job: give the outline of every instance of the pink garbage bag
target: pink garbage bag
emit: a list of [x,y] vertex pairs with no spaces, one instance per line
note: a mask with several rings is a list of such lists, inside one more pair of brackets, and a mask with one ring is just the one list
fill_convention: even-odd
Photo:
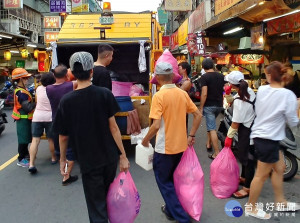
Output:
[[[167,62],[171,64],[173,68],[173,72],[174,74],[172,82],[174,83],[178,83],[182,78],[182,76],[180,76],[178,69],[178,65],[177,60],[176,60],[168,49],[166,49],[163,53],[158,59],[156,63],[156,64],[160,62]],[[158,83],[155,76],[149,81],[153,84],[157,84]]]
[[110,223],[133,223],[138,214],[140,209],[141,203],[140,197],[133,180],[129,171],[127,173],[123,172],[120,172],[116,179],[110,185],[107,197],[107,205],[108,215]]
[[179,164],[176,169],[173,176],[174,180],[174,184],[177,196],[184,210],[195,220],[199,221],[202,213],[204,193],[204,174],[203,172],[197,156],[193,147],[189,147],[184,153]]
[[220,153],[218,155],[213,161],[211,164],[210,169],[210,182],[212,193],[213,193],[215,197],[223,199],[231,197],[232,194],[237,191],[239,184],[239,167],[236,159],[234,155],[229,147],[224,147]]

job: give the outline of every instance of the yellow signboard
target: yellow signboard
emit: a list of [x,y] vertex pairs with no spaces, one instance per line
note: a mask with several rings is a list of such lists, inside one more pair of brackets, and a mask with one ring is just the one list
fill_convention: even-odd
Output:
[[217,15],[221,13],[234,5],[241,1],[242,0],[215,0],[215,15]]
[[105,33],[106,35],[106,39],[123,39],[125,38],[129,40],[133,38],[146,38],[150,40],[152,35],[151,23],[152,19],[151,13],[142,13],[138,14],[114,14],[114,23],[110,25],[101,25],[100,20],[101,14],[82,14],[78,15],[72,14],[67,17],[63,25],[59,34],[58,41],[74,40],[79,39],[83,40],[94,39],[92,40],[100,39],[100,27],[106,27]]
[[187,43],[188,29],[188,19],[186,19],[178,29],[178,44],[179,46],[183,45]]

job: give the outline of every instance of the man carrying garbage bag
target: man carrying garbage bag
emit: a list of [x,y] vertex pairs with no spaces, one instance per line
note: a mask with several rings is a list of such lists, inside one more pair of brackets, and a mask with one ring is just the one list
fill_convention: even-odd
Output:
[[76,90],[68,93],[62,99],[59,106],[54,123],[55,130],[59,133],[60,151],[60,168],[62,176],[66,174],[65,168],[66,162],[66,152],[69,139],[80,166],[82,177],[82,181],[89,215],[90,223],[108,223],[108,217],[106,205],[106,199],[109,187],[116,174],[117,164],[119,160],[120,171],[127,171],[130,165],[123,146],[119,129],[116,123],[114,115],[119,111],[119,107],[111,91],[103,87],[99,87],[91,85],[91,79],[93,75],[93,58],[91,54],[87,52],[75,52],[70,59],[70,68],[78,83]]
[[[173,71],[172,64],[165,62],[160,62],[156,64],[155,73],[158,83],[162,86],[158,92],[153,97],[149,117],[154,120],[148,132],[142,142],[142,145],[148,147],[150,139],[156,135],[156,142],[153,160],[153,168],[158,187],[166,204],[161,206],[161,210],[169,220],[176,220],[181,223],[187,223],[191,222],[189,217],[182,207],[179,201],[174,188],[173,174],[180,161],[182,154],[186,150],[188,145],[193,145],[195,141],[195,135],[201,121],[202,115],[190,98],[186,92],[172,84]],[[193,117],[193,124],[187,138],[186,121],[186,113],[192,113]]]

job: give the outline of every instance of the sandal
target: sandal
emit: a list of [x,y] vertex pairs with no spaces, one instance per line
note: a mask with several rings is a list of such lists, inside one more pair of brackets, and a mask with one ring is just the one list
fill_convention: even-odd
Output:
[[242,199],[248,197],[250,192],[250,189],[248,188],[243,187],[242,189],[234,193],[233,194],[232,196],[237,199]]
[[259,219],[266,220],[270,219],[271,217],[271,215],[260,209],[256,212],[258,213],[248,212],[245,211],[245,216],[251,216]]

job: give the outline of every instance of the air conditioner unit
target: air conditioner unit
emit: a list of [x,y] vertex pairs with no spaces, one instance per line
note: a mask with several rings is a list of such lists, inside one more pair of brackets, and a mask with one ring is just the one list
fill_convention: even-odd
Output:
[[4,27],[5,31],[13,34],[17,34],[21,33],[19,31],[19,20],[15,19],[2,19],[1,22],[2,26]]
[[38,33],[39,32],[33,31],[30,37],[31,42],[34,43],[38,43]]

